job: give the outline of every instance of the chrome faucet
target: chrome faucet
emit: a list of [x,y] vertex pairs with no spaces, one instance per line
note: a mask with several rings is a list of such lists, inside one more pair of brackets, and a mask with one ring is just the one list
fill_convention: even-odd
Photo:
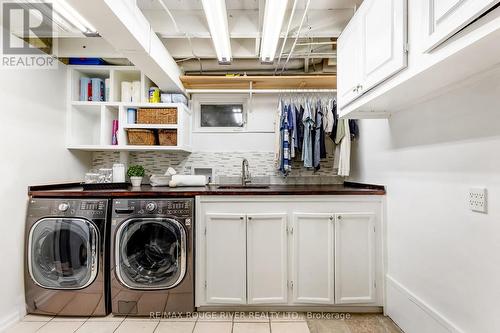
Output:
[[251,182],[251,176],[249,170],[249,164],[247,159],[245,157],[242,162],[242,172],[241,176],[242,180],[242,185],[244,186],[249,183]]

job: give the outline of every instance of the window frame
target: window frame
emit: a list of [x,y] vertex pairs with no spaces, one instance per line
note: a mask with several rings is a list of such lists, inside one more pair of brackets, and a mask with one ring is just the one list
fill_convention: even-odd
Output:
[[[245,132],[247,131],[248,115],[248,96],[244,94],[231,95],[219,94],[214,94],[210,95],[199,95],[193,96],[193,133],[224,133]],[[201,127],[201,104],[208,105],[219,105],[242,104],[243,108],[243,127]]]

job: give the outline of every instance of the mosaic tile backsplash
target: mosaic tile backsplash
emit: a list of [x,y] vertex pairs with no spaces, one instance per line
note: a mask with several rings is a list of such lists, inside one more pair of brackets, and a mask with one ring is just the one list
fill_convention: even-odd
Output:
[[[294,183],[298,184],[321,183],[342,183],[343,178],[336,176],[337,170],[333,168],[334,160],[333,154],[329,154],[326,159],[321,160],[321,169],[317,172],[303,168],[301,160],[294,161],[291,174],[285,180],[274,166],[274,152],[195,152],[191,153],[171,152],[131,152],[129,156],[129,164],[139,164],[144,167],[148,176],[155,174],[164,174],[168,167],[174,168],[178,174],[192,174],[193,168],[213,168],[216,181],[220,176],[235,177],[241,176],[241,167],[242,159],[246,158],[249,162],[249,169],[252,177],[271,177],[272,183]],[[113,164],[119,162],[119,152],[94,152],[92,160],[92,168],[96,169],[103,168],[111,168]]]

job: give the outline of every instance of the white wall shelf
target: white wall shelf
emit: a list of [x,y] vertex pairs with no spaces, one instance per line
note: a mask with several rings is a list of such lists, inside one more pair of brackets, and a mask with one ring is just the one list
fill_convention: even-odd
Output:
[[75,145],[73,146],[67,146],[67,149],[71,150],[90,151],[118,151],[116,152],[125,151],[171,151],[188,152],[192,152],[191,147],[186,146],[180,147],[178,146],[174,147],[168,146],[147,146],[135,145],[137,146],[131,145]]
[[[185,105],[181,103],[148,103],[148,89],[155,84],[134,66],[69,66],[68,78],[67,129],[67,148],[71,150],[94,151],[182,151],[191,152],[191,110]],[[140,146],[128,144],[126,129],[177,129],[177,146]],[[130,108],[177,108],[177,124],[127,124],[127,111]],[[110,78],[109,90],[109,101],[79,101],[80,77],[87,77],[91,78],[98,77],[103,79]],[[141,81],[141,100],[137,102],[121,102],[121,85],[122,81]],[[119,145],[112,145],[112,128],[113,120],[118,120],[119,125],[117,135]]]

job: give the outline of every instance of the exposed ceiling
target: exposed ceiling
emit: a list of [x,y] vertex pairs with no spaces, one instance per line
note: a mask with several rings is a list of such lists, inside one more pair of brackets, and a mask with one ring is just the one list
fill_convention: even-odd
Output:
[[[175,23],[158,0],[137,0],[137,4],[150,23],[153,29],[160,37],[168,50],[175,59],[180,60],[179,64],[187,73],[222,74],[228,72],[243,72],[255,74],[262,74],[286,72],[301,73],[310,73],[335,72],[336,58],[336,48],[335,41],[354,13],[355,9],[361,4],[362,0],[312,0],[306,13],[305,11],[307,0],[297,0],[296,7],[291,23],[281,62],[273,65],[261,65],[259,58],[260,39],[262,34],[262,19],[265,0],[225,0],[228,13],[228,22],[233,58],[232,65],[219,65],[213,61],[216,57],[207,23],[200,0],[161,0],[172,14]],[[290,0],[283,25],[279,47],[280,50],[284,39],[294,0]],[[290,56],[290,60],[284,65],[296,37],[298,37],[296,46]],[[302,29],[298,31],[303,16],[305,17]]]
[[[216,60],[216,55],[201,0],[128,0],[132,6],[137,5],[153,29],[182,70],[189,74],[203,74],[246,73],[250,75],[273,74],[331,74],[336,72],[336,39],[345,27],[362,0],[311,0],[307,12],[305,8],[308,0],[288,0],[288,8],[281,30],[281,37],[278,44],[277,59],[285,38],[286,42],[279,63],[276,58],[274,64],[262,65],[259,58],[265,0],[226,0],[228,23],[233,60],[231,65],[219,65]],[[76,29],[70,29],[56,26],[60,56],[90,57],[95,56],[116,59],[119,63],[124,56],[117,52],[101,38],[86,38]],[[298,29],[303,18],[304,22],[302,29]],[[292,15],[292,8],[295,2],[296,8]],[[290,19],[290,29],[285,36]],[[165,7],[171,12],[170,17]]]

